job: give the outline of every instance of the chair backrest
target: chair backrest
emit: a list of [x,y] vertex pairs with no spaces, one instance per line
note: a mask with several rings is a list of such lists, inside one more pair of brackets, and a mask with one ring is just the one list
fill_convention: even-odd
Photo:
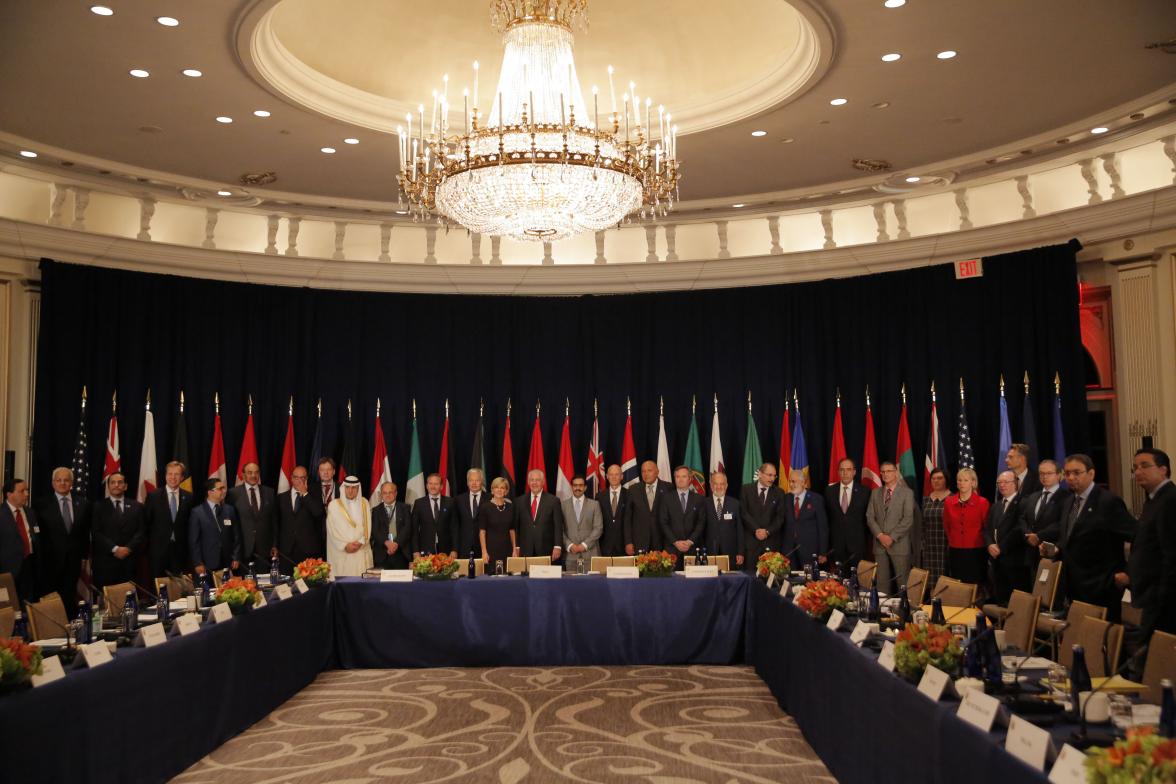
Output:
[[108,615],[117,616],[121,611],[125,601],[126,592],[135,590],[133,583],[127,582],[103,586],[103,594],[106,611]]
[[521,574],[525,572],[527,568],[527,559],[523,557],[511,556],[507,558],[506,568],[507,574]]
[[636,565],[635,560],[635,556],[616,556],[612,558],[612,566],[630,567]]
[[611,564],[613,559],[607,556],[592,556],[590,564],[590,571],[601,573],[605,573]]
[[1046,558],[1042,558],[1039,562],[1033,586],[1032,593],[1041,600],[1041,606],[1043,611],[1053,608],[1063,563]]
[[1064,649],[1069,652],[1071,667],[1073,663],[1073,645],[1081,645],[1084,650],[1087,668],[1091,677],[1104,677],[1114,670],[1108,670],[1108,659],[1110,632],[1113,625],[1102,619],[1091,617],[1083,617],[1076,633],[1069,636]]
[[532,566],[538,565],[542,566],[551,565],[551,560],[550,556],[534,556],[525,558],[526,565],[528,568]]
[[16,588],[15,578],[12,573],[5,572],[0,574],[0,607],[12,607],[14,611],[19,609],[20,604]]
[[975,603],[977,588],[975,584],[965,583],[946,576],[940,576],[932,593],[930,599],[940,598],[942,605],[956,607],[972,607]]
[[868,589],[873,587],[875,583],[875,576],[877,564],[872,561],[863,560],[858,563],[857,570],[859,585],[863,589]]
[[1176,635],[1156,630],[1151,637],[1144,668],[1143,681],[1147,688],[1141,696],[1144,701],[1156,704],[1161,703],[1162,693],[1160,685],[1162,679],[1176,677]]
[[1112,624],[1108,632],[1106,649],[1107,669],[1108,674],[1114,673],[1118,668],[1121,655],[1125,629],[1124,624]]
[[0,607],[0,638],[7,638],[11,637],[15,622],[15,610],[10,606]]
[[191,578],[185,574],[180,577],[166,576],[154,578],[154,585],[157,595],[160,593],[162,587],[166,586],[168,593],[169,601],[175,601],[193,593],[193,584]]
[[28,602],[26,616],[28,620],[31,638],[35,640],[66,637],[67,633],[68,620],[64,604],[59,595],[54,593],[44,597],[38,602]]
[[928,570],[916,567],[910,569],[907,581],[907,588],[908,600],[912,607],[918,607],[923,604],[927,589],[927,581],[929,580],[930,574]]
[[[729,555],[708,555],[708,564],[718,566],[719,573],[729,571]],[[696,564],[696,556],[690,555],[684,556],[684,566],[691,566]]]
[[1042,600],[1037,595],[1017,590],[1013,590],[1008,605],[1009,614],[1006,618],[1004,626],[1006,644],[1013,646],[1026,653],[1032,651],[1032,641],[1038,614]]
[[[469,567],[469,559],[459,559],[457,565],[458,565],[457,574],[462,577],[468,577]],[[483,560],[479,558],[475,560],[475,577],[482,576],[485,574],[485,565]]]

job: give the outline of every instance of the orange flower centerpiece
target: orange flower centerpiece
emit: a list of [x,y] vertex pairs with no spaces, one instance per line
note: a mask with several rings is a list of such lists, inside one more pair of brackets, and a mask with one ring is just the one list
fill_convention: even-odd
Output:
[[248,610],[250,606],[263,604],[264,600],[262,592],[258,590],[255,580],[239,577],[233,577],[221,585],[216,591],[215,603],[227,603],[234,615]]
[[780,552],[769,551],[760,555],[757,561],[757,568],[756,573],[758,577],[767,579],[769,575],[774,574],[778,583],[787,579],[790,573],[790,560]]
[[1158,734],[1155,727],[1145,726],[1128,729],[1125,739],[1115,741],[1113,747],[1091,749],[1085,761],[1088,782],[1095,784],[1157,784],[1176,781],[1176,739],[1166,739]]
[[896,670],[908,680],[915,681],[921,678],[927,666],[931,665],[951,675],[959,668],[962,652],[958,641],[947,626],[927,623],[923,624],[908,623],[896,638],[895,651]]
[[849,594],[847,589],[840,581],[833,579],[826,579],[807,584],[795,600],[795,604],[812,617],[823,621],[827,619],[835,608],[844,611],[849,601]]
[[641,577],[666,577],[672,575],[677,559],[677,555],[664,551],[650,551],[636,556],[635,564]]
[[414,575],[423,579],[434,579],[438,580],[451,579],[457,571],[458,565],[455,559],[443,553],[439,553],[429,556],[422,556],[415,559],[411,567]]
[[22,689],[31,684],[31,676],[41,674],[42,664],[42,654],[39,646],[27,644],[19,638],[0,638],[0,692]]
[[302,561],[295,566],[293,576],[295,580],[303,579],[307,585],[313,587],[327,584],[330,573],[330,564],[321,559],[311,558]]

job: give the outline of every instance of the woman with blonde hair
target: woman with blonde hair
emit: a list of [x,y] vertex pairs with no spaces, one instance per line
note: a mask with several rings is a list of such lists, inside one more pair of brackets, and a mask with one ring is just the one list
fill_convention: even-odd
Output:
[[488,573],[493,573],[495,562],[500,561],[505,562],[508,557],[518,554],[513,505],[507,496],[510,489],[509,481],[502,477],[497,477],[490,484],[491,498],[482,502],[477,517],[482,555]]
[[950,575],[960,581],[980,585],[985,585],[987,568],[986,553],[983,533],[990,506],[989,502],[977,493],[978,479],[976,472],[970,468],[961,468],[957,473],[957,493],[947,498],[943,507],[943,523],[948,545],[948,570]]

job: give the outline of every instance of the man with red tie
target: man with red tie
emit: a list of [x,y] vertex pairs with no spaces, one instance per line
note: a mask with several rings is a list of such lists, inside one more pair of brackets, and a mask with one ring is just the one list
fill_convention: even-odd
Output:
[[0,506],[0,572],[12,573],[20,596],[24,600],[36,600],[36,558],[39,553],[38,531],[35,516],[28,506],[28,485],[24,480],[13,478],[3,484],[4,501]]
[[516,499],[515,505],[519,547],[522,557],[550,555],[553,564],[558,563],[562,553],[563,531],[563,517],[558,498],[543,490],[545,479],[543,471],[534,468],[527,474],[528,492]]

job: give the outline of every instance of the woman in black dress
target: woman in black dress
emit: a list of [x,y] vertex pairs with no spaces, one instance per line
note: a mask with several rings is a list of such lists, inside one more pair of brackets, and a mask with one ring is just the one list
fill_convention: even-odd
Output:
[[479,537],[482,551],[482,557],[487,573],[491,574],[495,573],[495,561],[501,561],[505,564],[506,558],[518,554],[513,505],[506,497],[509,490],[509,483],[504,477],[497,477],[491,483],[491,498],[481,504],[478,514]]

